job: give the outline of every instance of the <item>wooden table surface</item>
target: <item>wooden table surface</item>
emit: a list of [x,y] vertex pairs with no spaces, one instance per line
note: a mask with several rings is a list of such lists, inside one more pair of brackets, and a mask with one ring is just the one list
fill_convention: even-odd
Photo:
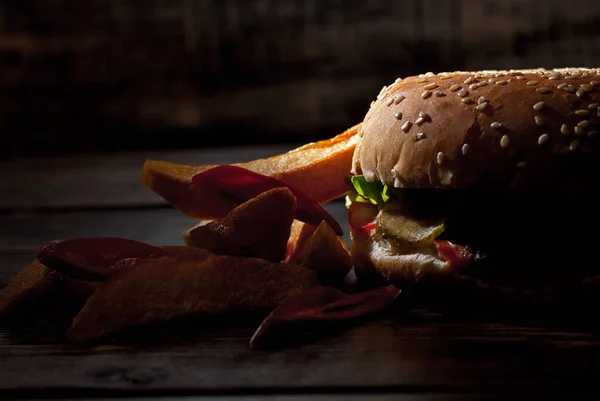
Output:
[[[43,326],[17,332],[0,327],[0,398],[73,398],[120,399],[139,397],[145,399],[193,397],[218,400],[263,399],[298,401],[307,399],[332,400],[412,400],[539,399],[600,399],[596,383],[600,377],[600,338],[586,332],[562,331],[535,324],[512,324],[490,321],[473,323],[452,321],[432,312],[416,311],[409,316],[384,318],[296,348],[274,351],[248,350],[247,342],[255,326],[246,322],[204,327],[197,321],[192,327],[167,328],[152,341],[134,346],[113,344],[89,348],[79,348],[65,343],[51,327]],[[279,153],[293,146],[264,146],[252,148],[124,153],[91,156],[23,159],[0,162],[0,285],[4,285],[18,270],[34,259],[36,249],[48,240],[82,236],[120,236],[163,245],[182,244],[181,232],[193,223],[140,184],[140,169],[144,159],[149,158],[197,164],[238,162]],[[334,202],[326,207],[339,221],[345,224],[345,209],[342,202]]]

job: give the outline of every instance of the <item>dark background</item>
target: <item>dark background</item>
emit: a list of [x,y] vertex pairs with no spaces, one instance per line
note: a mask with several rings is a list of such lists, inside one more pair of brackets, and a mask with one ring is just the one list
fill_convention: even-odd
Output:
[[49,0],[0,0],[0,147],[2,156],[160,148],[196,148],[216,145],[303,142],[332,136],[361,120],[378,89],[399,76],[455,70],[577,66],[596,66],[600,64],[600,1],[526,0]]

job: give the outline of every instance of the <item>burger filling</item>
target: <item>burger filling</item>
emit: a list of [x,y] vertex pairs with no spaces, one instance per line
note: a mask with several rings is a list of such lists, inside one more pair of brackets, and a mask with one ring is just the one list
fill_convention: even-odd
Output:
[[350,223],[354,237],[364,237],[384,245],[388,254],[396,257],[419,256],[434,266],[448,268],[465,275],[498,284],[526,288],[544,286],[549,284],[575,282],[595,274],[597,262],[590,257],[596,244],[594,232],[600,225],[600,213],[596,212],[597,198],[594,190],[572,192],[545,190],[530,192],[479,190],[406,189],[391,188],[378,182],[368,182],[360,175],[347,179],[352,191],[346,197]]

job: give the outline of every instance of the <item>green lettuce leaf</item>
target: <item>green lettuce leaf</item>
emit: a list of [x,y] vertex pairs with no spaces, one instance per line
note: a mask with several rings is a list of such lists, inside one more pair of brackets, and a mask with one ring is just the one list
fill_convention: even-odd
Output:
[[367,182],[363,175],[349,177],[349,185],[355,190],[346,197],[346,202],[348,208],[350,203],[354,202],[371,203],[381,208],[389,201],[390,197],[388,194],[388,187],[380,182]]

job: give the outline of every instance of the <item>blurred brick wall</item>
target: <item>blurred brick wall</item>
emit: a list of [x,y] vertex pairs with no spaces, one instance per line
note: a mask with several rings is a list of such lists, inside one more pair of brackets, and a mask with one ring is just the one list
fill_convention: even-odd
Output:
[[600,65],[600,1],[463,0],[161,0],[5,0],[0,3],[0,146],[4,153],[20,154],[32,151],[87,150],[150,147],[201,146],[234,142],[306,141],[332,135],[361,119],[370,101],[382,85],[399,76],[424,72],[466,69]]

